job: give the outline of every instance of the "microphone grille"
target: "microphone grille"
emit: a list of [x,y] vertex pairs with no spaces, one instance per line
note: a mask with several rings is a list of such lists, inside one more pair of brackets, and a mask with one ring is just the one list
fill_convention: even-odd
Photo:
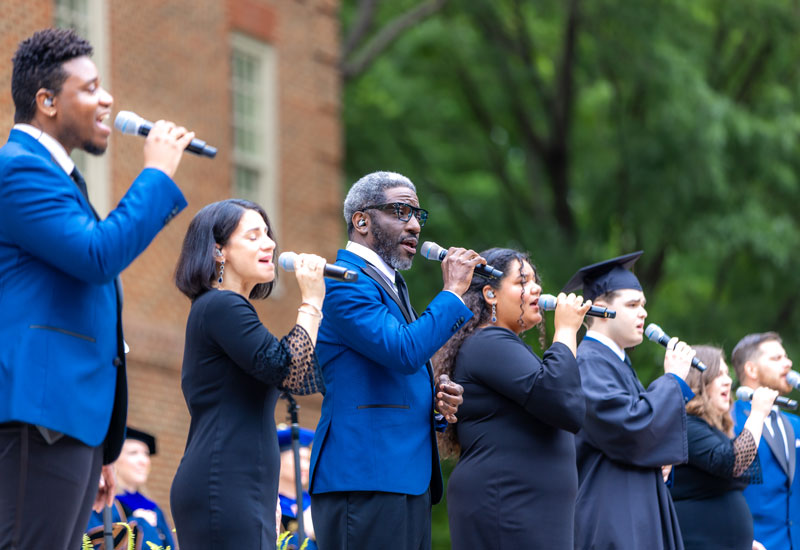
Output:
[[738,400],[743,401],[750,401],[752,397],[753,393],[753,389],[746,386],[740,386],[736,391],[736,396]]
[[654,342],[659,342],[660,338],[664,335],[664,331],[655,323],[650,323],[645,329],[645,334],[648,339]]
[[280,254],[278,259],[278,263],[282,269],[289,272],[293,272],[295,269],[295,262],[297,257],[296,253],[287,251]]
[[441,251],[441,247],[436,243],[432,241],[426,241],[421,245],[420,252],[423,257],[429,260],[438,260],[439,252]]
[[800,373],[791,369],[786,375],[786,379],[789,384],[796,388],[800,387]]
[[555,310],[557,303],[557,299],[555,296],[548,294],[542,294],[539,298],[538,303],[541,308],[546,311],[550,311]]
[[124,134],[135,135],[137,134],[140,126],[143,119],[136,114],[130,111],[119,111],[115,119],[114,126]]

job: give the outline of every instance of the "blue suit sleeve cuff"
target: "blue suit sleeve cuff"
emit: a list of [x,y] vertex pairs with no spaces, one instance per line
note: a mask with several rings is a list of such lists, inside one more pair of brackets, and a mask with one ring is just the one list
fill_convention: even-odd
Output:
[[693,399],[695,395],[688,384],[681,378],[673,373],[667,373],[671,376],[677,380],[681,390],[685,403],[687,403]]

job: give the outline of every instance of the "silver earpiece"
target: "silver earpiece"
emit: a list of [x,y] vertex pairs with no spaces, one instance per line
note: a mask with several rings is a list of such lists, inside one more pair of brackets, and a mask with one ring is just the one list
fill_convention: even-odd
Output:
[[487,296],[490,298],[495,298],[495,294],[492,290],[488,290],[487,292]]
[[357,225],[360,227],[362,227],[366,225],[366,221],[363,219],[362,219],[358,221]]
[[53,104],[53,98],[51,97],[47,97],[43,102],[44,105],[48,107],[51,107]]
[[220,249],[216,248],[215,250],[215,254],[217,257],[221,257],[222,255],[222,253]]

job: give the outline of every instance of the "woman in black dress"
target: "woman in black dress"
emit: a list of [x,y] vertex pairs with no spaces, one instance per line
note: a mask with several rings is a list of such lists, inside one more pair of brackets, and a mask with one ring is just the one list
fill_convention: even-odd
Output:
[[582,426],[585,404],[576,358],[576,333],[590,304],[575,296],[559,295],[556,309],[554,342],[541,360],[519,335],[543,322],[538,300],[541,293],[539,278],[526,255],[510,249],[492,249],[481,253],[488,263],[505,273],[501,280],[486,279],[476,274],[463,298],[475,315],[440,351],[437,357],[437,373],[445,373],[464,387],[464,399],[458,413],[459,423],[449,426],[443,440],[444,454],[461,456],[448,482],[447,503],[453,549],[522,548],[573,549],[574,506],[578,483],[575,462],[574,434]]
[[692,368],[686,380],[696,396],[687,404],[687,433],[689,460],[687,464],[674,466],[671,493],[679,521],[684,544],[686,550],[721,548],[728,550],[750,550],[757,547],[753,540],[753,520],[742,492],[749,482],[758,483],[761,477],[757,454],[763,426],[778,392],[765,387],[757,388],[753,395],[751,412],[740,435],[733,439],[733,421],[730,414],[732,381],[721,349],[708,346],[693,346],[697,356],[707,367],[705,373]]
[[264,327],[249,299],[262,299],[270,295],[275,277],[275,243],[267,215],[261,207],[248,201],[231,199],[206,206],[193,218],[184,241],[176,273],[176,286],[193,301],[187,323],[181,385],[191,417],[187,446],[171,488],[171,505],[180,547],[191,550],[274,549],[276,545],[275,515],[280,463],[274,416],[275,404],[281,390],[303,395],[322,390],[322,380],[314,350],[325,290],[323,278],[324,259],[301,253],[295,263],[295,274],[302,296],[295,326],[280,341]]

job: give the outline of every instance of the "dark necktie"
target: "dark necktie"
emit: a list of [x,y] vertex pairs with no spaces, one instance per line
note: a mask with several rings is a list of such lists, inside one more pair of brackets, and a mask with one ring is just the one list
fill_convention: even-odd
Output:
[[87,200],[89,200],[87,187],[86,182],[76,165],[73,170],[70,174],[70,176],[76,184],[81,192]]
[[780,421],[779,417],[776,411],[772,410],[769,415],[771,419],[771,423],[773,428],[773,437],[779,450],[780,455],[778,458],[780,462],[785,464],[787,460],[786,448],[784,442],[783,434],[781,430]]
[[408,312],[411,317],[415,319],[416,316],[411,305],[407,286],[402,276],[399,272],[396,272],[395,283],[397,287],[399,296],[403,305],[404,305]]

